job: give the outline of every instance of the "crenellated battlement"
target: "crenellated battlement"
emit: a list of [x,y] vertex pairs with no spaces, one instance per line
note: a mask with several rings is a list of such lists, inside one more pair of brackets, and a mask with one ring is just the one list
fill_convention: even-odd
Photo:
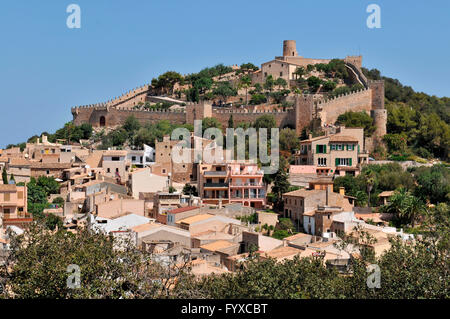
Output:
[[256,114],[260,115],[269,114],[286,114],[290,111],[278,110],[255,110],[251,111],[247,110],[216,110],[217,109],[213,110],[214,115],[215,114],[245,114],[253,115]]
[[151,85],[149,84],[145,84],[141,86],[122,94],[122,95],[113,98],[105,102],[102,102],[94,104],[78,106],[73,107],[76,108],[87,108],[106,107],[104,106],[113,107],[117,107],[124,103],[133,99],[142,94],[147,93],[151,90]]
[[320,106],[326,106],[327,104],[331,104],[335,103],[339,100],[345,98],[350,98],[360,96],[365,96],[369,93],[371,89],[369,88],[365,88],[353,92],[349,92],[327,99],[317,100],[316,103]]

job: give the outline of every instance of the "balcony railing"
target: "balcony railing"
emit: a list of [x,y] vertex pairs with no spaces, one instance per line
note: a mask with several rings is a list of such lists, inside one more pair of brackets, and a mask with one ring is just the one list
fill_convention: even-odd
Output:
[[204,176],[227,176],[227,171],[205,171],[204,174]]
[[209,186],[209,188],[213,187],[220,188],[228,188],[229,184],[227,183],[204,183],[204,188],[208,188]]
[[262,170],[250,171],[252,172],[246,171],[233,171],[232,169],[231,174],[231,175],[236,176],[255,176],[264,175],[264,172]]
[[231,187],[236,187],[251,186],[255,186],[259,187],[264,186],[264,183],[250,182],[248,183],[237,183],[231,184]]

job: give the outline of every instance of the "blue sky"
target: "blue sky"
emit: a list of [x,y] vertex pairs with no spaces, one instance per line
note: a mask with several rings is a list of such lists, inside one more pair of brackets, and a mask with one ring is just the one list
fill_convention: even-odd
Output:
[[[183,74],[197,71],[204,67],[222,63],[229,65],[252,62],[258,65],[282,53],[282,39],[296,39],[299,54],[306,57],[331,58],[362,54],[364,67],[380,69],[384,75],[397,78],[404,84],[412,86],[416,90],[439,96],[450,96],[450,1],[381,1],[333,0],[311,1],[193,0],[189,1],[99,0],[49,0],[41,1],[19,0],[1,0],[0,5],[0,147],[25,141],[29,137],[44,131],[53,132],[72,119],[69,107],[104,101],[150,81],[154,77],[168,70],[175,70]],[[66,8],[71,2],[81,6],[81,29],[68,29]],[[381,29],[368,29],[366,7],[374,2],[381,7]]]

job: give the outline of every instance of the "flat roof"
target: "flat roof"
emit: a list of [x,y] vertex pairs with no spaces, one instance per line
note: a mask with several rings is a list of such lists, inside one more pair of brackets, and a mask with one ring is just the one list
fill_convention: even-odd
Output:
[[214,242],[200,246],[200,248],[207,249],[205,250],[215,251],[226,248],[236,245],[235,243],[230,242],[226,240],[219,240]]
[[168,213],[172,214],[176,214],[193,210],[201,208],[197,206],[187,206],[189,207],[184,207],[178,208],[171,210],[170,210],[165,213],[169,214]]
[[215,216],[216,215],[206,214],[199,214],[201,215],[197,215],[186,218],[179,221],[175,224],[188,224],[188,225],[201,221],[209,219]]

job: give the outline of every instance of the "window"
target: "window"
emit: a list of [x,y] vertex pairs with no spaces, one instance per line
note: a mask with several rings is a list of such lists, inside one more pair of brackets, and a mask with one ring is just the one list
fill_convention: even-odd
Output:
[[110,168],[107,168],[107,173],[110,173]]
[[316,145],[316,153],[319,154],[326,154],[327,150],[326,152],[326,145],[318,145],[320,144]]
[[325,158],[318,158],[318,166],[326,166],[327,164],[327,159]]
[[166,169],[163,169],[162,172],[164,175],[166,173]]
[[49,175],[50,173],[50,171],[48,170],[46,170],[46,174]]
[[4,200],[5,202],[9,202],[10,200],[10,193],[5,193],[4,196]]
[[336,158],[335,161],[335,166],[352,166],[352,159],[350,158]]
[[283,75],[283,72],[280,72],[280,77],[284,76]]
[[6,209],[3,209],[4,214],[10,214],[10,209],[8,208],[4,208]]
[[23,199],[23,192],[19,191],[18,194],[18,199]]
[[136,156],[132,156],[132,161],[136,161]]
[[336,150],[336,145],[335,144],[331,144],[330,147],[331,150]]

